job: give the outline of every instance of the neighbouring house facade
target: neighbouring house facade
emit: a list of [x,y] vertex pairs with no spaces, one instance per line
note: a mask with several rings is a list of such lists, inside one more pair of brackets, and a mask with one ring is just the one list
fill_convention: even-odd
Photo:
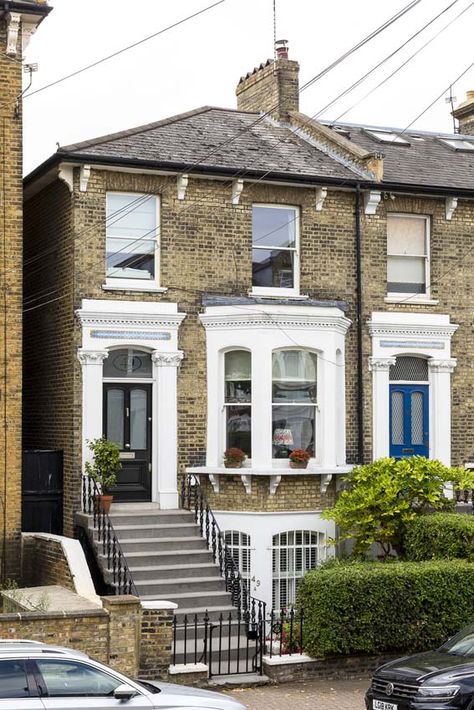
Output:
[[[66,534],[73,535],[74,513],[81,508],[81,474],[89,454],[87,441],[104,434],[120,445],[123,466],[115,492],[116,501],[154,502],[164,509],[178,508],[180,481],[186,470],[197,475],[252,593],[278,608],[293,601],[298,578],[328,554],[327,540],[335,536],[334,524],[321,519],[321,512],[334,501],[341,476],[354,464],[383,456],[424,455],[458,465],[472,460],[474,443],[474,344],[472,308],[474,197],[472,121],[474,102],[470,96],[459,119],[466,133],[453,135],[318,123],[299,112],[298,66],[282,49],[276,61],[262,65],[239,82],[237,111],[206,107],[143,127],[62,148],[25,180],[25,298],[32,306],[25,315],[25,446],[64,450],[64,520]],[[248,454],[241,470],[224,468],[223,451],[232,445]],[[296,448],[308,451],[311,463],[304,471],[290,469],[288,454]]]
[[33,0],[12,1],[6,0],[0,9],[0,66],[1,124],[0,150],[2,166],[1,188],[2,194],[2,206],[0,224],[0,273],[1,295],[0,318],[0,493],[1,504],[0,541],[1,579],[18,576],[19,568],[19,552],[21,525],[21,465],[22,435],[21,418],[22,364],[22,129],[22,99],[23,53],[33,32],[50,10],[45,1]]

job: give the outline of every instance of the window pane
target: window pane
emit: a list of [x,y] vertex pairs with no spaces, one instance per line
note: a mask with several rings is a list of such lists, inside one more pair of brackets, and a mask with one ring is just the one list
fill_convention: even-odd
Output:
[[132,450],[143,450],[147,448],[147,391],[139,389],[133,389],[130,393],[130,442]]
[[154,239],[156,235],[156,197],[138,194],[127,195],[116,193],[107,193],[107,237],[126,237],[134,239],[143,238],[147,236]]
[[392,445],[404,445],[404,396],[402,392],[392,392]]
[[273,406],[273,420],[272,424],[273,444],[273,456],[277,458],[288,458],[290,452],[295,449],[304,449],[312,456],[314,456],[315,450],[315,406]]
[[423,433],[423,402],[424,398],[422,392],[413,392],[411,395],[411,431],[412,445],[422,445],[424,440]]
[[150,378],[152,375],[152,367],[151,354],[130,348],[124,348],[121,349],[109,351],[109,355],[104,362],[103,375],[109,378]]
[[27,679],[24,665],[22,661],[5,660],[0,662],[0,698],[22,698],[29,697],[29,693]]
[[423,382],[428,381],[428,360],[419,357],[407,356],[397,356],[395,365],[390,367],[390,381],[414,381]]
[[226,406],[226,419],[227,447],[235,447],[239,448],[250,457],[251,455],[251,406]]
[[426,289],[425,278],[425,259],[416,257],[388,257],[387,264],[387,271],[388,291],[399,293],[425,293]]
[[48,697],[61,697],[76,696],[99,697],[110,696],[122,682],[105,673],[83,663],[68,661],[37,660],[37,664],[45,682]]
[[293,605],[296,600],[296,594],[298,583],[307,571],[316,567],[318,560],[325,560],[326,544],[324,533],[317,534],[299,530],[273,535],[272,563],[273,591],[273,609],[278,610]]
[[288,247],[296,247],[296,228],[298,217],[298,210],[291,208],[282,208],[253,206],[253,246]]
[[317,356],[313,353],[295,350],[296,351],[280,351],[274,352],[272,357],[273,393],[273,402],[317,402]]
[[124,394],[123,390],[115,389],[109,389],[107,392],[107,425],[106,438],[110,441],[116,443],[122,450],[124,447]]
[[229,403],[238,402],[251,402],[251,354],[246,351],[232,351],[225,354],[225,401]]
[[284,251],[260,249],[252,249],[252,258],[253,286],[271,288],[293,288],[294,284],[294,251]]
[[156,242],[147,240],[133,241],[122,239],[116,239],[112,238],[107,240],[107,276],[118,278],[150,279],[154,278],[155,270],[155,252]]
[[387,230],[388,254],[403,255],[403,254],[425,256],[426,254],[426,222],[425,218],[417,218],[394,216],[387,218]]

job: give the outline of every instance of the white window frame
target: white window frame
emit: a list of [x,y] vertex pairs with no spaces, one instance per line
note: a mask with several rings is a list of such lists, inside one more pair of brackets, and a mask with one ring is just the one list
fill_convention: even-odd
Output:
[[155,278],[150,280],[144,279],[132,279],[110,276],[107,273],[107,223],[105,229],[105,270],[106,278],[104,288],[134,291],[141,291],[145,292],[150,291],[160,290],[160,251],[161,237],[160,208],[160,199],[159,195],[145,193],[110,190],[106,194],[106,217],[108,221],[109,215],[108,198],[111,194],[129,197],[133,200],[137,200],[141,197],[149,197],[155,201],[155,233],[154,237],[155,245],[154,255],[155,273]]
[[[284,204],[262,203],[252,203],[252,214],[254,207],[287,210],[292,210],[296,212],[295,225],[295,247],[273,247],[281,251],[289,251],[294,253],[293,288],[277,287],[261,287],[253,285],[253,274],[252,277],[252,286],[251,295],[255,295],[278,296],[282,297],[300,295],[300,231],[301,211],[299,206]],[[254,248],[268,251],[271,247],[266,246],[258,247],[254,247],[254,237],[252,228],[252,253]],[[252,266],[253,264],[253,253],[252,255]]]
[[[302,579],[306,572],[315,568],[326,559],[326,551],[327,545],[326,534],[320,530],[302,529],[284,530],[273,535],[271,551],[272,555],[272,606],[276,612],[281,610],[281,604],[275,605],[275,598],[281,599],[281,581],[287,581],[287,602],[283,608],[287,608],[295,605],[298,580]],[[306,567],[304,558],[306,550],[312,550],[316,550],[316,562],[315,567]],[[282,574],[280,562],[280,550],[287,550],[287,571]],[[293,534],[293,544],[281,545],[281,538],[284,534],[288,535]],[[301,550],[302,560],[302,568],[299,572],[296,568],[296,558],[297,550]],[[316,542],[304,543],[305,534],[314,535],[316,536]],[[296,534],[301,532],[303,541],[300,545],[296,543]],[[275,570],[274,557],[278,555],[278,564]],[[275,538],[279,540],[275,545]]]
[[[226,529],[222,531],[222,538],[231,552],[232,558],[237,565],[242,577],[249,587],[252,575],[252,555],[251,538],[250,534],[238,529]],[[238,543],[236,544],[226,541],[226,535],[231,535],[231,540],[234,535],[238,535]],[[247,557],[247,570],[244,570],[244,560],[245,554]],[[244,541],[244,535],[247,540],[247,542]]]
[[[418,300],[424,301],[430,298],[431,291],[430,276],[430,248],[431,220],[430,216],[426,215],[410,213],[402,213],[390,212],[387,216],[386,254],[387,264],[388,271],[388,261],[389,257],[420,258],[420,255],[410,254],[389,254],[388,249],[388,223],[391,218],[398,218],[424,220],[425,224],[425,291],[418,293],[391,291],[387,291],[387,299],[393,299],[402,302],[407,299],[412,303]],[[388,272],[386,278],[388,290]]]
[[[225,367],[226,356],[232,352],[238,352],[242,351],[248,353],[250,357],[251,377],[250,376],[251,388],[253,392],[253,380],[252,357],[252,352],[248,348],[238,347],[230,347],[222,352],[222,366],[219,371],[223,374],[220,378],[222,386],[221,389],[221,408],[223,417],[222,426],[223,436],[222,451],[224,451],[228,448],[227,441],[227,411],[230,406],[246,406],[250,407],[251,413],[251,423],[252,423],[253,417],[253,400],[252,395],[249,403],[230,403],[226,402],[226,390]],[[252,451],[252,424],[251,425],[250,438],[250,448]]]

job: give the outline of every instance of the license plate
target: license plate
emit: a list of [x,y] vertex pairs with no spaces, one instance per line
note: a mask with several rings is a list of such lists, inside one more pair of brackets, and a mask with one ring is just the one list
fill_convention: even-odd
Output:
[[398,708],[397,704],[389,703],[379,700],[375,700],[374,698],[373,703],[373,710],[398,710]]

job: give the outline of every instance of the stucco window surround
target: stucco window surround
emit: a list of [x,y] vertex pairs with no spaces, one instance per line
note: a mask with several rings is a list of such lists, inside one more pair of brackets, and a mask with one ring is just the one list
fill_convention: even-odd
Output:
[[175,303],[154,303],[96,300],[85,300],[76,314],[82,329],[82,344],[77,354],[82,367],[82,464],[92,457],[86,441],[101,436],[103,431],[103,363],[111,351],[127,347],[150,352],[153,364],[151,379],[146,381],[153,383],[152,404],[152,500],[163,508],[172,509],[178,507],[177,472],[177,373],[184,354],[178,348],[178,329],[186,314],[179,313]]
[[198,474],[203,473],[209,474],[215,490],[219,491],[219,475],[236,474],[236,470],[225,469],[223,465],[223,453],[226,447],[225,406],[225,354],[233,350],[250,351],[252,380],[251,405],[252,411],[251,424],[252,458],[246,460],[239,474],[248,493],[252,475],[271,475],[270,492],[274,494],[283,475],[301,475],[301,471],[290,469],[288,459],[272,459],[272,356],[275,351],[288,350],[308,351],[317,354],[317,399],[316,452],[305,473],[322,476],[321,485],[326,488],[333,474],[348,472],[345,459],[345,338],[350,322],[338,307],[271,305],[251,305],[242,306],[211,306],[199,317],[206,331],[208,397],[207,446],[206,466],[188,470]]
[[372,339],[372,354],[369,360],[369,369],[372,373],[373,419],[373,460],[390,455],[389,431],[389,387],[390,367],[395,364],[397,356],[423,357],[428,360],[429,410],[429,456],[433,459],[438,459],[448,466],[451,464],[451,376],[456,366],[456,359],[451,357],[451,340],[459,325],[450,323],[450,316],[441,314],[395,313],[373,312],[368,325],[370,335]]
[[[336,530],[334,522],[330,520],[323,520],[320,515],[321,510],[272,512],[252,511],[217,511],[215,513],[218,524],[221,530],[237,530],[249,536],[251,541],[250,568],[250,594],[266,602],[268,609],[272,609],[273,575],[273,539],[275,535],[296,530],[306,530],[317,534],[327,541],[336,537]],[[335,556],[335,547],[329,544],[319,546],[318,562]]]

